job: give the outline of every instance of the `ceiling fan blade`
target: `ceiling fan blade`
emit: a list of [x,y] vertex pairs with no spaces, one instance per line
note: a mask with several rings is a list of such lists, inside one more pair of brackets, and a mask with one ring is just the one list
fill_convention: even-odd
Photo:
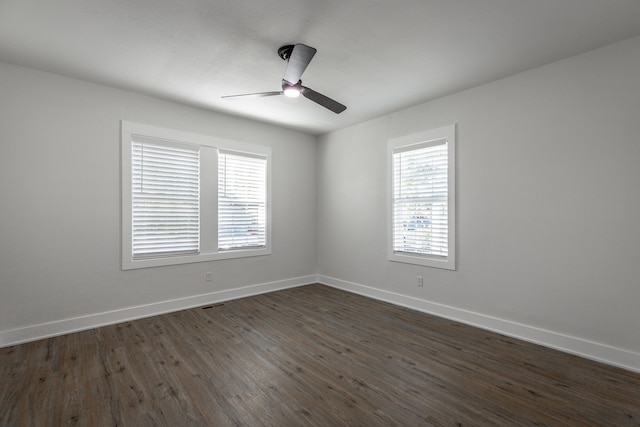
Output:
[[243,94],[235,95],[223,96],[220,98],[237,98],[241,97],[250,98],[265,97],[281,95],[284,93],[281,91],[273,91],[271,92],[265,92],[257,93]]
[[296,44],[294,47],[288,60],[288,64],[283,79],[292,84],[296,84],[300,80],[303,73],[317,51],[316,49],[302,44]]
[[339,114],[344,111],[347,107],[334,100],[311,89],[306,87],[302,86],[301,91],[302,95],[309,99],[326,108],[332,111],[337,114]]

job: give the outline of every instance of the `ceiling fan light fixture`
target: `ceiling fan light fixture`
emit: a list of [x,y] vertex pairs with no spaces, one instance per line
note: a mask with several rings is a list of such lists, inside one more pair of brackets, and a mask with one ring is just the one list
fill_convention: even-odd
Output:
[[288,86],[290,87],[286,87],[283,91],[283,94],[288,97],[295,98],[299,96],[300,94],[300,90],[296,87],[292,86]]

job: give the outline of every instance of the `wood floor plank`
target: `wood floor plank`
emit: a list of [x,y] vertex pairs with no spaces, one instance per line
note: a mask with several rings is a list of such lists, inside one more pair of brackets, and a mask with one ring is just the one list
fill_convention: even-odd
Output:
[[347,426],[504,426],[527,425],[640,426],[640,375],[483,330],[319,285],[311,285],[169,314],[0,349],[0,426]]

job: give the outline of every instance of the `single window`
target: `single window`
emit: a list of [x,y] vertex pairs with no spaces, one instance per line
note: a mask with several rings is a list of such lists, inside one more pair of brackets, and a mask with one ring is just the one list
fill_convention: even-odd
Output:
[[390,193],[389,260],[455,270],[455,126],[449,126],[430,131],[391,140],[388,144],[390,167]]
[[271,254],[270,232],[270,148],[141,124],[122,121],[122,269],[129,269]]

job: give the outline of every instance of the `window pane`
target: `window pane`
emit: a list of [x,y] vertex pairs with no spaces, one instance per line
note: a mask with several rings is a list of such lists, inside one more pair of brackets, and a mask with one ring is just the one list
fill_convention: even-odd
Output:
[[132,141],[132,253],[134,259],[199,253],[199,152],[197,147],[187,148],[164,144]]
[[448,253],[448,204],[447,200],[448,174],[447,143],[410,150],[394,152],[393,157],[393,251],[446,257]]
[[219,249],[230,249],[266,247],[266,158],[223,152],[222,150],[219,154],[218,175],[218,243]]

